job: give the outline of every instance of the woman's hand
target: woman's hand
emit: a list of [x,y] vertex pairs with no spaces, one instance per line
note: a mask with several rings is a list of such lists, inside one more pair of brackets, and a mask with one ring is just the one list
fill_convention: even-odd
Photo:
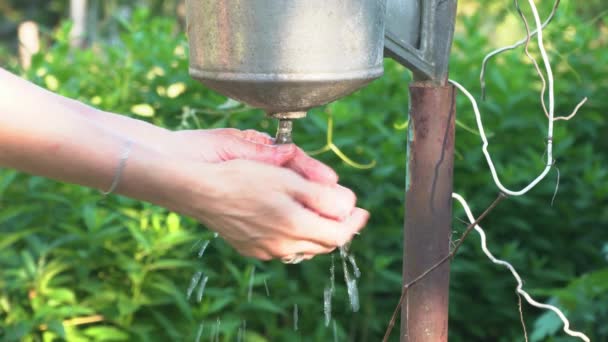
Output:
[[318,254],[328,253],[351,240],[365,225],[369,216],[368,212],[355,206],[356,198],[353,192],[336,184],[330,185],[310,181],[290,169],[277,167],[254,161],[241,159],[228,161],[216,164],[200,164],[191,166],[186,176],[189,192],[185,193],[181,191],[175,193],[177,202],[171,205],[185,210],[185,213],[197,219],[219,234],[241,254],[264,260],[287,257],[296,254],[302,254],[306,260]]
[[325,184],[335,184],[339,181],[337,174],[329,167],[317,160],[308,156],[303,150],[293,144],[285,145],[274,145],[274,140],[266,134],[253,130],[241,130],[230,128],[222,128],[220,129],[198,130],[190,130],[171,132],[168,139],[170,143],[164,145],[167,153],[189,159],[211,163],[216,163],[238,159],[252,160],[273,165],[286,167],[296,172],[309,180]]
[[355,207],[356,198],[351,191],[337,185],[337,176],[333,170],[308,156],[294,145],[274,146],[271,137],[252,131],[241,131],[230,129],[171,132],[159,127],[119,115],[103,112],[44,90],[0,69],[0,117],[0,165],[36,175],[104,190],[113,189],[115,182],[119,180],[116,192],[137,199],[147,201],[196,218],[220,234],[242,254],[264,259],[283,257],[301,253],[307,258],[330,251],[350,240],[366,224],[368,213]]

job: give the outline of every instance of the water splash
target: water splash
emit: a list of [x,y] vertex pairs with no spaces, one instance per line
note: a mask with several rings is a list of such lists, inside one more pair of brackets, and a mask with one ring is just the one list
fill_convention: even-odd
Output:
[[338,336],[336,324],[336,322],[334,319],[333,324],[333,334],[334,342],[338,342]]
[[264,282],[265,290],[268,298],[270,295],[270,293],[269,288],[267,283],[267,279],[265,278],[264,277]]
[[244,341],[244,340],[246,337],[246,320],[242,320],[241,324],[238,331],[237,338],[237,342],[239,342]]
[[324,308],[325,322],[325,326],[328,327],[331,320],[331,303],[333,292],[331,288],[332,287],[326,287],[324,290]]
[[202,245],[198,253],[198,258],[202,258],[210,242],[210,240],[205,240],[202,244]]
[[294,303],[293,316],[294,331],[298,331],[298,305]]
[[196,335],[195,342],[200,342],[200,341],[203,331],[204,326],[203,323],[200,323],[197,334]]
[[190,251],[193,251],[194,249],[195,248],[200,244],[203,239],[201,238],[199,239],[194,243],[190,249]]
[[348,268],[345,260],[343,260],[344,278],[347,286],[347,290],[351,306],[353,312],[357,312],[359,309],[359,298],[356,278],[352,277]]
[[[345,245],[339,248],[342,261],[343,270],[345,282],[347,286],[347,290],[351,307],[353,312],[357,312],[359,309],[359,297],[356,277],[352,277],[346,261],[347,259],[350,260],[348,252],[348,245]],[[356,269],[353,265],[355,275],[359,274],[360,277],[360,271],[358,271],[358,266]]]
[[202,300],[206,284],[208,280],[208,276],[205,276],[202,280],[198,288],[197,293],[197,301],[199,304]]
[[191,296],[194,290],[194,289],[200,280],[202,275],[202,271],[198,271],[192,276],[190,284],[187,290],[187,299],[190,299]]
[[331,257],[330,277],[330,281],[332,292],[334,291],[335,287],[335,259],[333,254]]
[[334,256],[332,253],[331,257],[330,276],[330,285],[324,289],[324,304],[325,326],[327,327],[331,320],[332,304],[332,300],[333,294],[335,287],[335,267]]
[[251,302],[252,297],[252,293],[254,281],[255,273],[255,266],[253,266],[249,282],[248,293],[248,297],[247,295],[248,301],[249,302]]
[[215,329],[214,329],[211,341],[215,342],[219,342],[220,331],[220,327],[221,323],[219,318],[217,318]]
[[353,255],[351,253],[349,256],[348,254],[348,259],[353,269],[354,274],[356,278],[360,278],[361,276],[361,272],[359,268]]

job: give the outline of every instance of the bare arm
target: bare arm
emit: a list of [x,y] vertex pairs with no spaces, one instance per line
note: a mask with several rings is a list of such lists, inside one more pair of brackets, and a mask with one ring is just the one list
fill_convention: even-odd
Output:
[[114,179],[121,156],[130,145],[130,153],[116,192],[134,198],[160,205],[197,219],[218,232],[242,254],[263,259],[268,259],[301,252],[308,257],[329,251],[347,241],[366,224],[368,213],[355,207],[355,197],[352,191],[336,185],[337,177],[330,168],[307,156],[293,145],[273,146],[270,138],[256,132],[229,129],[173,132],[140,121],[101,111],[49,92],[0,69],[0,165],[33,174],[107,191]]

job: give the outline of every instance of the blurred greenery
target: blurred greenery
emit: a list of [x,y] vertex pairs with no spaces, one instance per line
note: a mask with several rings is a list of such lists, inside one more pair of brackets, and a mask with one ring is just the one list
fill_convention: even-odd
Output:
[[[203,321],[203,341],[213,334],[218,322],[222,340],[235,340],[242,321],[246,320],[246,341],[325,341],[334,339],[333,323],[326,329],[323,320],[323,288],[329,280],[330,256],[321,256],[294,268],[275,262],[263,263],[239,257],[228,245],[195,222],[157,207],[115,195],[104,199],[92,190],[0,169],[0,341],[146,341],[193,340]],[[584,95],[590,100],[572,121],[555,123],[555,150],[560,176],[558,195],[551,205],[558,175],[554,172],[527,196],[504,201],[484,222],[494,255],[511,261],[525,279],[525,288],[540,299],[557,304],[567,312],[574,328],[585,332],[595,341],[608,341],[608,124],[608,67],[608,17],[601,1],[585,3],[565,0],[556,19],[544,34],[556,75],[556,113],[567,114]],[[48,12],[35,11],[46,28],[42,48],[28,71],[19,69],[12,40],[0,48],[0,58],[6,67],[51,90],[107,110],[129,115],[173,129],[224,127],[254,128],[272,133],[274,126],[260,111],[250,110],[205,88],[188,77],[187,41],[170,9],[177,2],[141,1],[146,6],[126,15],[109,15],[103,20],[116,29],[100,31],[87,50],[69,48],[69,22],[56,20],[65,14],[66,1],[50,1]],[[372,216],[367,230],[351,245],[363,274],[359,284],[361,311],[350,313],[344,283],[337,281],[333,313],[338,341],[380,341],[400,293],[406,130],[401,127],[407,117],[409,72],[387,59],[385,76],[349,97],[312,111],[307,119],[296,123],[296,141],[308,151],[325,145],[328,113],[333,116],[333,142],[355,161],[377,160],[375,168],[360,171],[345,164],[332,152],[318,157],[338,170],[343,184],[354,189]],[[490,149],[505,184],[520,187],[542,170],[546,121],[536,95],[541,85],[521,49],[495,58],[488,70],[488,100],[481,105],[487,132],[491,132]],[[491,264],[480,251],[478,236],[470,236],[452,265],[450,308],[450,341],[523,341],[513,281],[508,271]],[[510,1],[483,8],[474,1],[461,1],[451,64],[451,76],[479,95],[478,76],[482,57],[493,48],[518,39],[523,32]],[[458,97],[458,120],[454,190],[464,195],[478,215],[497,194],[480,149],[480,138],[461,127],[476,127],[469,102],[462,96]],[[531,341],[566,341],[556,315],[525,307],[524,314]],[[203,302],[187,301],[185,293],[193,273],[200,270],[209,277]],[[0,0],[3,16],[17,22],[27,17],[25,2]],[[462,210],[455,208],[454,237],[464,230]],[[212,240],[202,260],[195,255],[203,240]],[[299,330],[293,330],[293,306],[299,307]],[[247,300],[251,273],[255,274],[251,301]],[[103,6],[125,6],[125,2],[109,1]],[[542,13],[548,13],[550,2],[543,2]],[[338,266],[336,279],[343,277]]]

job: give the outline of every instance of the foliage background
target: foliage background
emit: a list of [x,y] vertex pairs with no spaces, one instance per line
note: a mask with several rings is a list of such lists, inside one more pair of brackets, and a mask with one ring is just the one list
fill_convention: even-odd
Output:
[[[334,339],[334,330],[323,325],[323,288],[329,280],[330,255],[319,257],[298,267],[287,267],[277,262],[264,263],[243,259],[219,239],[213,240],[203,260],[196,259],[194,244],[202,239],[212,239],[211,233],[191,220],[151,205],[116,196],[102,200],[96,191],[0,169],[0,341],[56,341],[193,340],[200,322],[204,323],[203,341],[209,337],[219,318],[222,340],[235,340],[240,321],[247,320],[247,341],[325,341]],[[520,271],[530,292],[567,310],[575,328],[585,331],[594,341],[608,341],[608,125],[606,116],[608,84],[608,14],[602,1],[579,2],[564,0],[558,16],[545,33],[556,74],[556,111],[566,115],[583,96],[591,98],[574,120],[555,124],[556,157],[561,176],[557,198],[551,206],[556,173],[527,196],[503,202],[484,223],[494,254],[512,262]],[[0,49],[2,65],[51,90],[107,110],[129,115],[174,129],[224,127],[254,128],[272,133],[274,126],[261,112],[240,106],[192,81],[187,73],[187,44],[179,22],[173,14],[178,1],[92,1],[96,21],[89,48],[81,50],[69,48],[66,1],[5,1],[0,1],[0,34],[4,43]],[[360,283],[361,311],[350,313],[345,288],[340,280],[333,302],[337,341],[380,341],[399,294],[401,276],[402,229],[406,131],[398,126],[407,119],[407,70],[387,59],[385,76],[357,93],[322,108],[313,110],[308,119],[297,123],[296,140],[308,151],[324,145],[328,113],[334,117],[334,142],[356,161],[377,160],[377,166],[370,170],[353,169],[329,152],[318,157],[338,170],[343,184],[354,189],[373,216],[366,231],[352,246],[363,273]],[[545,120],[538,103],[539,82],[521,50],[499,56],[489,69],[489,98],[482,106],[486,128],[491,134],[491,149],[506,184],[521,185],[543,168]],[[452,265],[450,308],[450,341],[523,341],[512,277],[506,271],[489,263],[479,250],[477,236],[471,236]],[[477,94],[480,62],[489,50],[517,39],[524,33],[510,2],[494,2],[489,5],[464,0],[459,3],[459,17],[451,63],[451,75]],[[479,214],[497,194],[480,151],[480,139],[465,128],[475,126],[470,106],[463,96],[458,97],[458,119],[455,185]],[[43,25],[44,48],[28,71],[19,69],[15,55],[14,27],[19,21],[33,17]],[[565,341],[556,316],[525,307],[524,313],[532,341]],[[186,301],[185,291],[192,273],[201,269],[210,277],[202,304]],[[74,325],[70,319],[102,315],[102,322]],[[252,302],[247,301],[249,278],[256,266]],[[293,331],[293,305],[299,305],[299,330]],[[454,219],[454,232],[459,235],[465,225]],[[542,1],[542,13],[547,14],[551,4]],[[263,285],[266,279],[271,295],[267,296]],[[455,207],[455,218],[464,216]]]

